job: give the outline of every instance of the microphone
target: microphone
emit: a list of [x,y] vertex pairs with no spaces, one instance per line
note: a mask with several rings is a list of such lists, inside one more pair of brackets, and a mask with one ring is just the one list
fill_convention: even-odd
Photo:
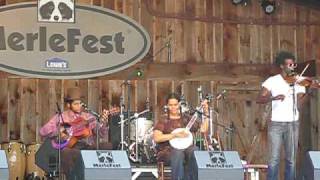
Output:
[[85,111],[87,111],[91,114],[97,117],[97,118],[101,118],[101,115],[98,113],[88,108],[87,104],[86,104],[82,102],[80,103],[82,107],[83,107]]
[[80,104],[86,111],[88,108],[88,107],[85,103],[81,102]]
[[215,99],[218,100],[222,98],[227,91],[226,90],[222,90],[216,97]]

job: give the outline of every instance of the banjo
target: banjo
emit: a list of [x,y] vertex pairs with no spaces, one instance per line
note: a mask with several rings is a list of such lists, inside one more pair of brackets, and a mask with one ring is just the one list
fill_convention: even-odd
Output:
[[[191,128],[196,121],[197,119],[197,113],[198,112],[194,113],[190,120],[185,128],[178,128],[173,130],[172,133],[176,133],[184,131],[188,134],[188,136],[183,138],[175,138],[170,140],[169,142],[172,147],[176,149],[183,150],[187,148],[191,145],[192,145],[193,141],[193,136],[191,132],[190,131]],[[201,106],[199,109],[200,109],[203,107]]]

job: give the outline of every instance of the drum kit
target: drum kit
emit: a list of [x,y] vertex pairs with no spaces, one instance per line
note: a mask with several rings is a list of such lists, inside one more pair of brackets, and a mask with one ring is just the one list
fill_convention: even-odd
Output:
[[[130,143],[125,142],[121,141],[120,146],[123,144],[127,147],[121,150],[127,150],[129,158],[132,162],[137,163],[155,163],[156,161],[156,144],[153,140],[153,121],[144,117],[137,117],[137,115],[134,115],[134,118],[128,123],[129,129],[129,133],[123,133],[125,134],[129,134],[128,138],[120,138],[123,139],[127,139]],[[139,115],[146,113],[146,111],[142,111],[144,112]],[[121,149],[121,147],[118,148]]]

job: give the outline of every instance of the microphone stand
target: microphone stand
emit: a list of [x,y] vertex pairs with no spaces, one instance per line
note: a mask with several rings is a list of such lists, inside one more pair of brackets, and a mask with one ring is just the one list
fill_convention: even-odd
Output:
[[98,116],[96,116],[96,150],[99,150],[99,136],[100,122],[100,117]]
[[100,122],[101,115],[98,113],[88,108],[88,107],[85,103],[81,103],[81,104],[85,111],[86,111],[96,117],[96,150],[99,150],[99,138],[100,124],[101,120]]
[[[127,117],[130,117],[131,105],[130,107],[131,97],[131,85],[129,81],[127,79],[126,83],[127,81],[126,85],[127,83]],[[130,125],[128,125],[127,128],[127,133],[128,131],[126,139],[130,139],[127,137],[130,137],[131,134],[130,129]]]
[[[201,105],[203,101],[202,88],[202,86],[199,86],[199,88],[197,88],[199,100],[199,104]],[[202,107],[200,110],[200,111],[196,109],[196,113],[197,112],[201,114],[201,124],[203,124],[205,120],[206,114],[205,116],[204,111]],[[200,130],[200,137],[199,146],[199,150],[202,150],[202,142],[201,140],[205,138],[201,136],[203,135],[202,134]]]
[[124,100],[122,95],[120,98],[120,120],[121,128],[120,126],[121,134],[121,143],[120,141],[121,150],[124,150],[124,102],[123,102]]
[[[63,124],[64,120],[62,114],[61,108],[60,107],[57,101],[56,103],[57,108],[58,120],[58,142],[61,143],[61,136],[60,132],[61,126],[61,121]],[[58,180],[60,180],[61,168],[61,148],[58,148]],[[56,176],[54,171],[52,175],[53,177]],[[51,173],[50,171],[49,173]],[[49,175],[50,177],[50,174]]]
[[294,180],[296,177],[296,147],[295,130],[296,132],[295,125],[295,121],[296,111],[297,101],[295,95],[295,85],[297,83],[292,84],[292,92],[293,90],[292,95],[293,101],[292,105],[293,104],[292,110],[293,114],[293,121],[291,125],[292,127],[292,133],[293,131],[292,136],[293,147],[294,167]]

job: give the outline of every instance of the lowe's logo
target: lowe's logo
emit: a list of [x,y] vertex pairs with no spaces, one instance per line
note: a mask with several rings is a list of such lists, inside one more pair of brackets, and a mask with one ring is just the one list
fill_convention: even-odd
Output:
[[57,58],[51,58],[53,59],[49,59],[45,61],[45,66],[46,68],[59,69],[68,69],[69,67],[68,62],[64,60]]

